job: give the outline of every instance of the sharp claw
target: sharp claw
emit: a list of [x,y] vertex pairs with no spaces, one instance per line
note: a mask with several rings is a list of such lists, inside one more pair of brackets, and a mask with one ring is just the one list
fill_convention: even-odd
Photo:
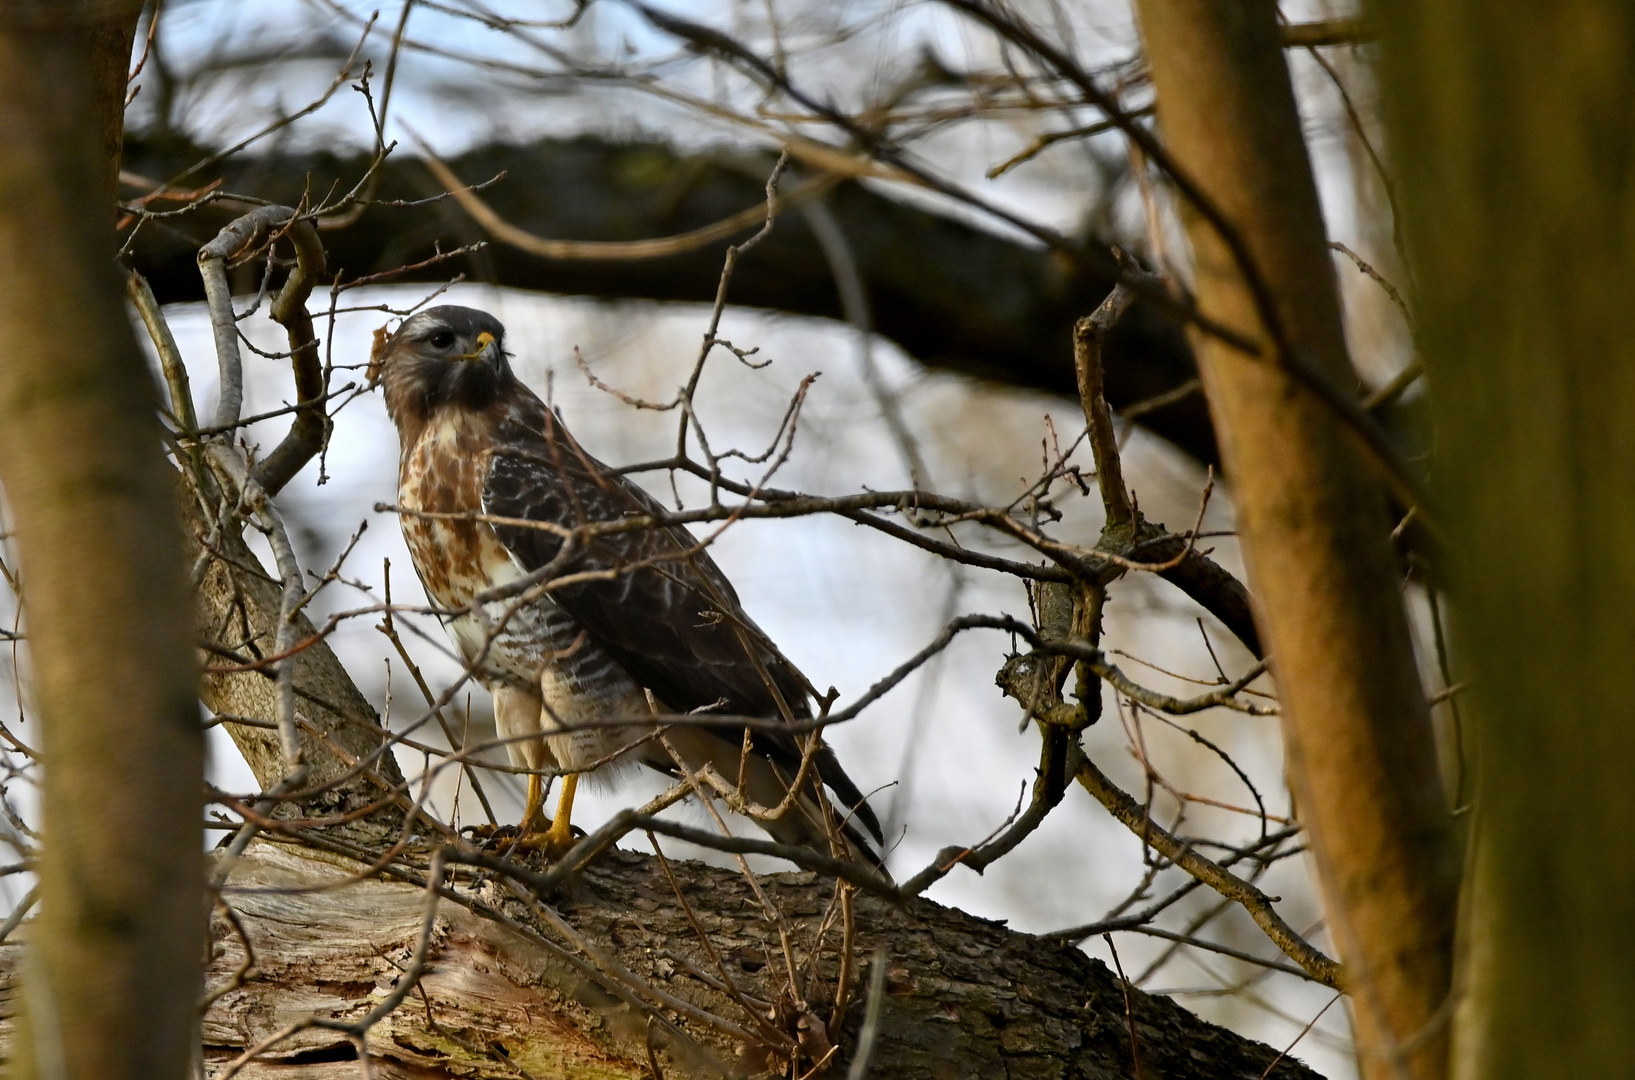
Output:
[[514,851],[541,852],[551,861],[564,856],[584,834],[582,830],[567,828],[560,829],[550,819],[539,819],[531,829],[518,826],[485,824],[466,827],[460,831],[471,835],[482,847],[501,852]]

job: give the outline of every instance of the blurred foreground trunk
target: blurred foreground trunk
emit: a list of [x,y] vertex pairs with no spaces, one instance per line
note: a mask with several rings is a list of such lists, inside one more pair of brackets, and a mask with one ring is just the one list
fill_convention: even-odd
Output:
[[199,826],[202,810],[203,753],[181,537],[148,372],[127,318],[112,262],[112,163],[136,9],[129,4],[12,2],[0,4],[0,336],[0,468],[22,573],[31,687],[44,765],[39,914],[27,930],[32,949],[22,990],[27,1032],[10,1075],[113,1080],[184,1076],[193,1052],[204,926]]
[[[1299,383],[1257,303],[1241,265],[1215,223],[1189,204],[1185,220],[1194,252],[1199,306],[1209,317],[1257,341],[1258,357],[1203,332],[1192,335],[1234,496],[1257,619],[1278,685],[1290,781],[1316,857],[1328,921],[1346,969],[1365,1078],[1430,1080],[1444,1074],[1447,1025],[1436,1022],[1449,991],[1457,875],[1431,727],[1400,592],[1383,489],[1340,416]],[[1143,0],[1138,4],[1166,145],[1237,235],[1271,299],[1289,348],[1335,386],[1353,387],[1332,263],[1271,0],[1226,5],[1207,0]]]
[[1437,426],[1438,493],[1451,531],[1458,644],[1480,729],[1477,841],[1462,939],[1455,1075],[1463,1080],[1635,1076],[1634,855],[1628,829],[1635,816],[1635,712],[1627,686],[1635,642],[1635,585],[1626,554],[1635,543],[1635,346],[1630,319],[1635,288],[1635,10],[1621,1],[1420,4],[1380,3],[1387,92],[1421,299],[1420,325]]

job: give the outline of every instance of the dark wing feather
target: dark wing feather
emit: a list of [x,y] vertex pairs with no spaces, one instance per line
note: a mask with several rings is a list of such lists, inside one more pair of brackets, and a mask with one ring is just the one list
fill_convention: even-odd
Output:
[[[563,571],[624,570],[609,580],[583,582],[554,591],[554,599],[640,683],[671,708],[682,712],[705,708],[725,714],[774,718],[811,716],[805,681],[749,618],[727,578],[684,527],[666,527],[600,535],[564,567]],[[513,421],[502,423],[485,480],[483,503],[488,514],[570,526],[666,512],[648,493],[587,455],[548,412],[539,430]],[[522,567],[530,572],[548,564],[562,551],[563,538],[546,530],[497,525],[499,538]],[[820,777],[879,839],[879,822],[827,746],[815,760]],[[755,745],[793,772],[801,757],[793,736],[756,731]]]

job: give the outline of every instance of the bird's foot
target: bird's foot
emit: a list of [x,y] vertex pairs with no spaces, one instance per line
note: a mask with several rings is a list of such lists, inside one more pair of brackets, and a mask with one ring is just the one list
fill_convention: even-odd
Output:
[[503,855],[528,853],[543,855],[547,861],[554,861],[566,854],[585,833],[578,828],[558,829],[553,822],[546,821],[543,828],[537,823],[533,829],[523,829],[517,826],[488,824],[464,827],[461,831],[474,839],[481,848]]
[[556,861],[568,853],[579,839],[586,835],[583,830],[570,827],[566,820],[559,819],[542,830],[531,830],[524,833],[516,842],[518,850],[541,853],[548,861]]

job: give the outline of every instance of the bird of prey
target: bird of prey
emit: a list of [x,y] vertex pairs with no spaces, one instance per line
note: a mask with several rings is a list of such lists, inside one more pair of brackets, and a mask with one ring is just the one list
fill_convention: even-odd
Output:
[[[781,817],[755,819],[775,840],[876,862],[857,825],[882,839],[875,816],[820,736],[776,730],[776,724],[737,728],[691,723],[667,727],[663,740],[651,737],[653,715],[706,714],[789,722],[811,717],[807,682],[745,613],[729,581],[690,533],[676,526],[585,534],[581,526],[665,512],[650,495],[585,452],[550,408],[516,377],[507,359],[503,325],[487,312],[442,305],[414,314],[389,337],[380,330],[369,368],[400,435],[399,506],[401,526],[416,569],[461,656],[492,694],[497,728],[516,767],[565,772],[557,814],[542,832],[542,779],[533,771],[520,832],[530,844],[558,854],[571,845],[570,816],[578,775],[636,760],[669,774],[712,767],[758,807],[785,807]],[[514,586],[546,567],[559,582],[548,591]],[[787,797],[800,772],[804,749],[809,767],[794,798]],[[822,791],[825,784],[844,809],[839,818]]]

